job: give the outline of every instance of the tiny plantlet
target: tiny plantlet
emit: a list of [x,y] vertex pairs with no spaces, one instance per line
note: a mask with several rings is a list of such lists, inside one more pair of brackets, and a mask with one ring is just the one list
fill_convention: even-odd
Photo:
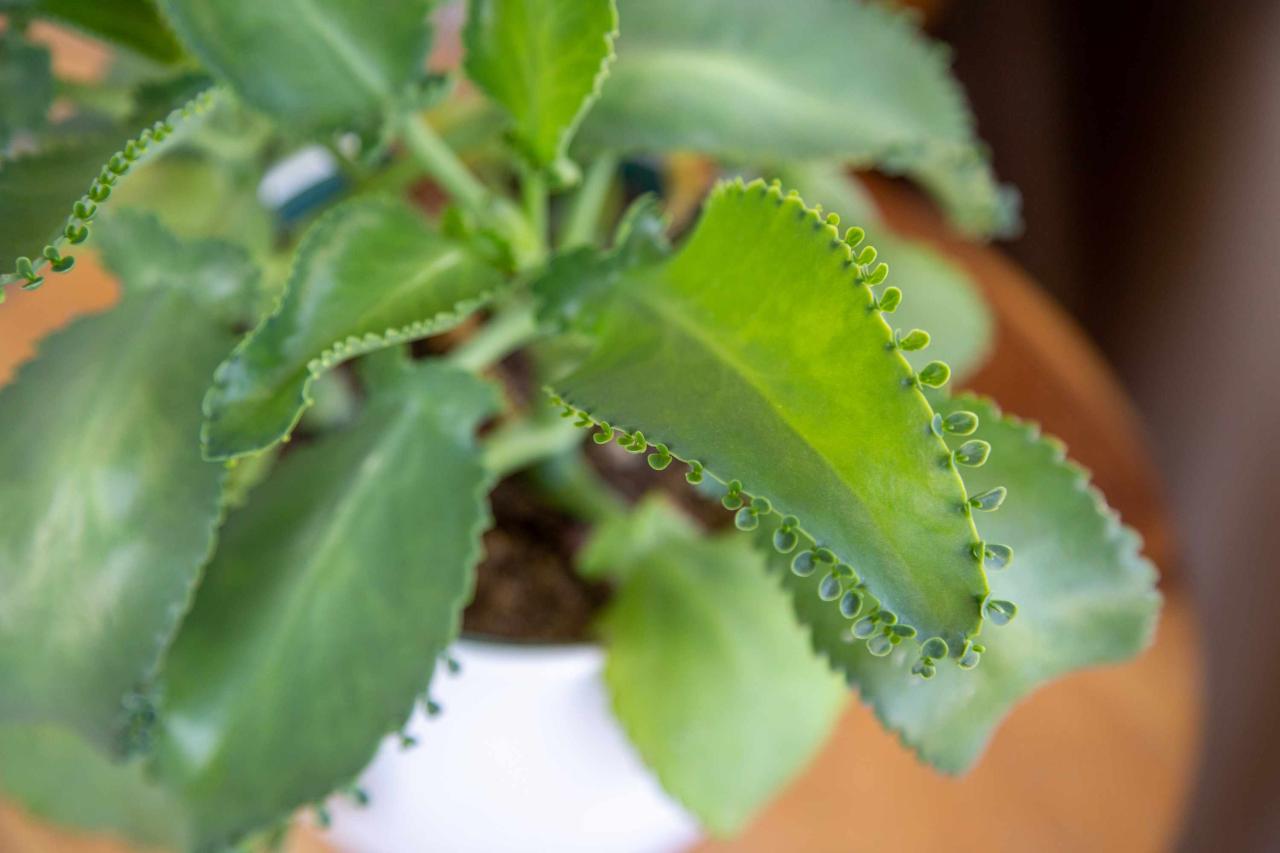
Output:
[[[431,0],[268,2],[244,0],[37,1],[10,7],[0,49],[0,79],[28,81],[0,96],[0,296],[16,303],[75,285],[76,257],[92,249],[122,285],[120,304],[52,334],[0,394],[0,790],[58,821],[83,819],[40,778],[71,779],[66,797],[141,843],[210,850],[273,834],[292,813],[337,794],[367,802],[356,780],[384,738],[403,730],[414,705],[448,716],[431,681],[466,674],[448,654],[474,590],[495,484],[525,474],[539,497],[593,526],[575,571],[613,588],[594,625],[615,716],[662,786],[712,833],[734,834],[813,757],[852,694],[926,763],[948,773],[969,769],[1012,704],[1045,681],[1077,668],[1128,659],[1148,643],[1160,602],[1140,544],[1056,442],[986,399],[951,390],[988,356],[991,317],[963,271],[887,227],[847,163],[906,177],[931,196],[956,228],[979,240],[1017,227],[1013,193],[996,181],[943,51],[889,5],[838,0],[468,0],[460,32],[448,32]],[[26,34],[44,14],[112,42],[127,61],[98,85],[67,88],[75,121],[49,125],[49,54]],[[653,492],[628,503],[591,459],[628,458]],[[704,187],[671,168],[674,154],[710,165],[718,178]],[[719,524],[696,523],[671,497],[723,506]],[[425,63],[434,43],[458,61]],[[504,366],[518,352],[523,387]],[[531,476],[553,465],[574,477]]]

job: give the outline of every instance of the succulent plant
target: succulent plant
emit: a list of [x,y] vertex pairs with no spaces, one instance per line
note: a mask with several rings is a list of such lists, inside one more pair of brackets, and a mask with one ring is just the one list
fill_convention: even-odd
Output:
[[[116,829],[144,842],[209,849],[236,842],[350,786],[382,740],[428,697],[433,670],[458,634],[490,516],[487,495],[502,476],[556,464],[575,476],[540,480],[549,497],[596,526],[577,570],[616,589],[599,620],[608,688],[621,724],[666,788],[714,832],[735,832],[821,745],[851,687],[920,758],[950,773],[970,767],[1011,704],[1045,680],[1079,667],[1125,659],[1145,647],[1159,607],[1152,566],[1061,445],[987,400],[945,391],[986,357],[991,320],[963,271],[881,223],[848,166],[907,176],[935,197],[956,227],[979,239],[1017,227],[1015,195],[995,179],[943,50],[887,6],[836,0],[469,0],[459,67],[425,72],[433,30],[431,1],[29,0],[3,5],[11,22],[0,44],[0,92],[1,289],[55,287],[91,235],[125,291],[121,304],[51,335],[0,397],[0,789],[56,820]],[[585,433],[684,477],[726,512],[722,528],[706,530],[658,496],[628,506],[583,460]],[[47,53],[26,39],[26,23],[46,16],[116,43],[128,61],[98,86],[63,87],[77,118],[51,126],[43,120],[53,88]],[[651,175],[670,153],[691,151],[716,161],[720,176],[691,229],[671,228],[663,195],[623,190],[623,174]],[[311,145],[332,168],[268,217],[253,198],[283,153]],[[503,391],[493,367],[523,349],[545,398],[528,404]],[[455,329],[460,343],[428,357],[412,357],[406,344]],[[412,204],[409,189],[425,177],[445,200]],[[315,420],[304,446],[282,451],[305,417]],[[337,393],[337,418],[316,400]]]

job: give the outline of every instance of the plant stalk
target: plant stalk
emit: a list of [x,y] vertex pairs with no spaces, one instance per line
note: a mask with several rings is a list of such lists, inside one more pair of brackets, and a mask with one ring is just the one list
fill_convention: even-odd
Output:
[[403,124],[403,137],[409,149],[422,168],[432,176],[451,196],[477,216],[488,218],[491,196],[489,191],[452,150],[432,129],[422,114],[414,112],[405,117]]
[[456,366],[476,373],[494,364],[512,352],[535,338],[538,332],[537,322],[532,304],[523,300],[518,303],[513,303],[496,313],[494,317],[471,337],[460,344],[448,354],[447,360]]
[[589,166],[582,183],[571,204],[560,242],[562,250],[590,244],[595,240],[602,213],[618,164],[618,158],[614,153],[606,152],[597,157]]

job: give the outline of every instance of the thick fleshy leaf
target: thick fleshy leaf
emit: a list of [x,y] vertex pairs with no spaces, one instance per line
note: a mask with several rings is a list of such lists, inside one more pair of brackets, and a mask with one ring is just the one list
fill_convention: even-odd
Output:
[[218,516],[223,470],[202,460],[199,449],[200,401],[208,376],[235,340],[178,279],[170,279],[167,286],[129,294],[118,308],[77,322],[43,342],[38,355],[0,395],[0,503],[0,678],[0,720],[60,721],[76,728],[99,744],[115,748],[134,746],[134,724],[145,724],[150,710],[141,696],[185,608],[200,569],[212,547]]
[[22,131],[34,132],[43,129],[54,95],[50,53],[46,47],[30,43],[12,31],[0,33],[0,152],[4,151],[15,133]]
[[927,329],[932,337],[927,349],[905,353],[906,357],[917,369],[935,358],[949,363],[957,380],[961,380],[982,365],[990,351],[995,326],[991,313],[966,271],[926,244],[896,235],[881,221],[873,201],[839,163],[790,164],[781,170],[782,181],[798,190],[806,200],[841,215],[843,224],[862,227],[879,252],[878,260],[888,264],[893,283],[906,291],[907,296],[893,314],[892,324],[905,333],[912,329]]
[[447,367],[430,364],[407,369],[396,383],[379,389],[352,427],[285,457],[225,525],[220,546],[166,664],[155,756],[160,778],[179,792],[191,812],[199,841],[210,848],[269,822],[352,781],[385,735],[404,724],[417,695],[426,689],[435,660],[458,631],[461,610],[472,588],[481,530],[489,521],[484,496],[490,483],[473,443],[474,427],[497,406],[495,389],[473,376]]
[[217,101],[217,89],[203,92],[175,109],[157,109],[157,121],[117,150],[120,140],[115,134],[97,132],[81,134],[33,153],[0,162],[0,256],[0,302],[5,297],[4,285],[20,281],[29,290],[40,286],[50,271],[67,272],[74,262],[69,249],[88,239],[92,222],[119,182],[171,144]]
[[[940,635],[958,647],[979,628],[986,585],[980,562],[970,552],[979,535],[964,508],[968,496],[944,442],[929,429],[934,412],[916,386],[917,376],[892,344],[892,336],[865,281],[870,271],[855,262],[835,227],[778,188],[738,183],[716,188],[692,237],[669,262],[635,269],[619,279],[606,305],[591,314],[599,345],[572,374],[552,384],[563,399],[632,449],[657,448],[650,461],[660,468],[674,456],[721,483],[739,482],[742,495],[726,495],[727,506],[739,510],[738,526],[788,526],[808,559],[853,567],[842,583],[865,582],[888,610],[926,636]],[[814,543],[835,552],[805,550]]]
[[151,59],[166,63],[176,62],[185,56],[183,49],[158,13],[153,0],[18,0],[18,5],[29,9],[32,13],[44,16],[120,46],[126,47]]
[[1017,218],[1009,193],[997,184],[974,132],[972,117],[962,91],[951,77],[943,49],[928,42],[904,15],[881,4],[838,0],[621,0],[618,58],[580,134],[584,145],[626,151],[698,150],[730,159],[760,164],[823,158],[846,160],[912,176],[940,199],[956,222],[970,232],[986,234],[1008,230]]
[[716,834],[736,831],[810,760],[827,736],[846,698],[844,686],[810,650],[805,632],[788,614],[786,597],[765,571],[764,561],[745,538],[732,534],[707,539],[666,503],[649,500],[631,516],[614,520],[603,527],[584,558],[598,571],[623,577],[620,588],[601,619],[606,646],[605,679],[617,716],[646,763],[653,768],[665,788]]
[[225,459],[259,451],[287,437],[311,401],[310,382],[329,368],[357,355],[444,331],[490,300],[502,283],[502,277],[468,247],[437,234],[420,215],[399,201],[368,197],[337,206],[313,225],[297,251],[293,271],[280,304],[218,369],[205,403],[206,421],[202,433],[207,458]]
[[62,827],[109,834],[146,846],[176,850],[188,846],[181,806],[146,776],[140,762],[114,762],[69,730],[50,725],[0,725],[0,796],[41,819]]
[[373,6],[362,0],[159,0],[160,6],[187,47],[213,72],[227,81],[246,102],[272,115],[279,122],[301,130],[365,127],[381,119],[389,106],[421,75],[431,34],[428,18],[432,0],[397,0]]
[[134,209],[123,208],[105,217],[99,229],[100,248],[107,266],[135,293],[162,290],[176,286],[201,307],[230,326],[246,321],[258,295],[256,267],[244,250],[219,240],[203,239],[181,239],[166,228],[154,214]]
[[617,32],[617,13],[613,0],[471,0],[464,38],[466,50],[466,74],[507,110],[513,121],[516,140],[524,152],[539,166],[549,166],[563,154],[571,135],[597,93],[613,57],[613,42]]
[[[983,529],[990,541],[1012,547],[1013,558],[1006,568],[989,573],[993,599],[1017,604],[1016,617],[1006,625],[989,625],[975,641],[984,648],[973,671],[939,663],[932,678],[924,682],[910,673],[922,651],[916,642],[903,642],[886,658],[874,659],[863,642],[848,643],[841,639],[856,622],[844,619],[818,598],[817,579],[796,577],[776,556],[774,562],[790,592],[801,621],[811,627],[813,644],[857,688],[879,717],[925,760],[950,773],[966,769],[976,760],[1002,718],[1019,699],[1050,679],[1079,668],[1124,660],[1140,652],[1149,642],[1159,605],[1153,567],[1141,556],[1139,536],[1120,522],[1082,470],[1066,460],[1060,442],[1040,436],[1037,427],[1000,414],[990,402],[966,396],[942,404],[942,413],[972,411],[982,422],[975,435],[998,447],[990,462],[967,478],[975,491],[1004,486],[1010,494],[1000,509],[983,517]],[[1005,557],[999,552],[987,555],[989,569]]]

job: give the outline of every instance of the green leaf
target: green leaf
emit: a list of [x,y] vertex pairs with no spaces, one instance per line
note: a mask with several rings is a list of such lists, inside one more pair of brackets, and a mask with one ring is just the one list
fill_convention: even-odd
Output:
[[227,81],[246,102],[272,115],[279,123],[305,131],[368,127],[377,123],[406,89],[421,76],[432,32],[427,17],[432,0],[398,0],[373,7],[363,0],[159,0],[160,6],[187,47],[213,72]]
[[549,166],[562,156],[572,135],[608,73],[618,22],[614,0],[470,0],[468,19],[464,34],[466,74],[511,114],[519,147],[539,166]]
[[49,108],[52,104],[54,92],[50,53],[46,47],[30,43],[11,30],[0,34],[0,153],[9,144],[16,132],[23,131],[38,132],[45,127]]
[[95,833],[109,833],[141,845],[171,849],[186,848],[187,842],[181,807],[170,795],[147,778],[139,762],[122,763],[110,760],[73,732],[55,726],[0,725],[0,795],[44,821]]
[[918,369],[933,358],[948,362],[958,380],[978,369],[989,355],[994,335],[994,319],[974,283],[963,269],[924,243],[898,236],[882,223],[872,200],[839,163],[790,164],[779,171],[784,183],[797,189],[806,199],[840,215],[844,224],[862,226],[878,251],[878,261],[888,263],[892,283],[906,288],[909,297],[896,309],[891,323],[904,331],[916,328],[928,329],[932,339],[927,351],[910,352],[905,357]]
[[311,227],[297,251],[293,271],[278,308],[255,329],[217,371],[205,402],[206,420],[202,434],[207,459],[227,459],[259,451],[287,437],[311,401],[310,383],[327,369],[357,355],[444,331],[490,300],[502,283],[502,277],[466,246],[436,234],[419,214],[397,200],[364,197],[335,207]]
[[808,647],[805,633],[786,613],[786,597],[766,572],[763,560],[745,539],[732,534],[706,539],[668,504],[649,500],[632,515],[606,524],[593,544],[590,558],[625,578],[601,620],[606,644],[605,680],[617,717],[647,764],[655,770],[663,786],[717,835],[737,830],[812,758],[827,736],[844,703],[846,690]]
[[12,273],[0,272],[0,302],[4,297],[4,285],[22,281],[24,289],[35,289],[43,283],[48,271],[66,272],[74,265],[74,257],[65,250],[88,239],[91,223],[119,183],[172,143],[217,101],[216,90],[209,90],[171,111],[117,150],[118,136],[100,133],[83,134],[39,151],[0,162],[0,221],[6,224],[0,231],[0,270],[13,269]]
[[117,309],[78,321],[44,341],[37,356],[0,395],[0,505],[0,590],[0,721],[58,721],[76,728],[101,746],[132,748],[150,712],[142,695],[183,612],[215,538],[223,474],[221,468],[202,461],[199,450],[200,396],[212,370],[234,339],[177,278],[170,278],[164,287],[129,293]]
[[845,160],[911,176],[939,198],[958,225],[975,234],[1002,233],[1016,224],[1016,210],[1008,191],[998,185],[973,130],[973,119],[961,89],[951,76],[943,49],[927,41],[904,15],[881,4],[834,0],[620,0],[621,30],[616,64],[580,134],[584,145],[615,150],[651,152],[691,149],[754,164],[825,158]]
[[181,239],[166,228],[154,214],[126,207],[105,217],[99,229],[100,247],[107,266],[135,293],[164,291],[179,282],[187,297],[228,326],[246,320],[257,295],[257,269],[245,251],[231,244],[211,239]]
[[1004,485],[1010,493],[1000,510],[984,515],[983,527],[991,542],[1012,546],[1013,560],[1006,569],[989,572],[992,599],[1016,602],[1018,615],[1007,625],[987,627],[975,641],[985,647],[973,672],[941,664],[932,678],[923,682],[910,674],[921,646],[904,642],[886,659],[873,659],[864,644],[841,641],[851,624],[817,599],[816,577],[801,578],[779,566],[801,621],[812,628],[813,645],[856,686],[881,719],[925,760],[948,772],[964,771],[977,759],[999,722],[1017,701],[1046,681],[1079,668],[1124,660],[1140,652],[1149,642],[1159,605],[1153,568],[1140,554],[1140,537],[1122,524],[1078,466],[1066,461],[1061,443],[1041,436],[1035,426],[1001,414],[986,400],[965,396],[943,403],[942,412],[974,411],[982,421],[976,435],[998,447],[988,464],[968,477],[975,492]]
[[208,157],[194,156],[185,152],[173,152],[142,169],[119,187],[113,196],[114,204],[155,212],[166,227],[183,237],[214,237],[242,245],[259,255],[268,254],[276,235],[272,217],[256,198],[256,174],[238,171]]
[[435,659],[458,632],[461,609],[471,592],[481,529],[489,522],[484,496],[490,483],[471,438],[476,424],[496,408],[496,393],[490,385],[456,369],[428,364],[406,371],[400,381],[376,394],[352,428],[286,456],[225,525],[222,543],[166,664],[155,761],[161,778],[180,792],[192,813],[199,839],[207,846],[229,841],[351,781],[373,754],[381,737],[404,724],[417,694],[426,689]]
[[33,13],[46,16],[117,45],[131,49],[151,59],[164,63],[175,63],[185,56],[183,49],[158,13],[152,0],[34,0],[24,5]]
[[[703,473],[722,483],[740,481],[740,491],[768,502],[744,508],[738,523],[779,526],[779,516],[796,516],[796,534],[834,551],[903,622],[959,645],[979,628],[986,581],[971,548],[979,537],[963,508],[968,496],[943,442],[929,430],[933,412],[913,382],[915,374],[893,346],[891,334],[836,228],[775,187],[723,183],[712,194],[694,234],[670,262],[636,269],[619,280],[608,303],[594,314],[599,346],[571,375],[553,385],[590,422],[605,423],[634,450],[661,441],[674,457],[689,463],[694,480]],[[737,510],[743,499],[730,491],[726,505]]]

